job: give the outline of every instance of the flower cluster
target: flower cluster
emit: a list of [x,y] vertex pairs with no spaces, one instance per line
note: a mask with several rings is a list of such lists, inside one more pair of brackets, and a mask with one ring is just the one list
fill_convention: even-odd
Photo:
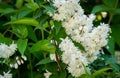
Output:
[[3,72],[4,75],[0,75],[0,78],[12,78],[12,73],[11,75],[8,71],[7,73]]
[[10,62],[10,67],[13,68],[17,69],[19,65],[24,64],[24,61],[27,61],[27,57],[23,55],[22,54],[21,58],[17,56],[16,59],[16,61],[11,63]]
[[59,49],[60,47],[62,52],[63,51],[62,57],[62,61],[67,64],[68,64],[68,68],[67,68],[69,71],[73,76],[77,76],[77,77],[81,75],[81,74],[85,74],[85,71],[83,65],[87,66],[88,65],[88,61],[87,60],[83,55],[81,51],[76,47],[75,46],[71,40],[67,37],[64,39],[62,39],[62,41],[60,45],[59,44]]
[[[80,51],[79,49],[75,47],[71,40],[67,37],[64,39],[62,39],[62,41],[59,46],[60,48],[63,52],[62,57],[63,62],[67,64],[68,64],[68,70],[73,76],[77,77],[84,73],[84,68],[83,70],[82,62],[86,67],[89,62],[89,64],[91,63],[98,58],[97,57],[97,56],[100,52],[101,48],[107,45],[107,39],[109,35],[110,29],[108,24],[101,23],[99,26],[95,27],[93,27],[93,22],[96,16],[93,14],[88,15],[88,16],[84,14],[84,10],[82,8],[79,3],[79,0],[53,0],[53,6],[57,8],[56,9],[54,16],[53,14],[53,19],[58,21],[62,21],[62,27],[65,28],[66,34],[70,36],[72,40],[73,40],[79,43],[85,48],[85,52]],[[72,59],[72,63],[70,62]]]
[[47,70],[46,69],[46,73],[44,73],[45,78],[49,78],[51,74],[52,76],[52,73]]
[[13,55],[17,49],[17,45],[13,43],[11,44],[9,45],[11,46],[9,46],[5,44],[1,43],[0,46],[0,58],[5,58],[6,59]]

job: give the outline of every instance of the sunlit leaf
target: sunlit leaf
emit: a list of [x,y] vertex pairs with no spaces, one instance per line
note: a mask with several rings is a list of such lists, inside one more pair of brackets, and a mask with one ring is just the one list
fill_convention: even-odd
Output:
[[21,24],[26,25],[39,26],[39,22],[34,19],[30,18],[22,18],[24,19],[20,19],[10,22],[9,22],[4,25],[13,24]]
[[19,39],[17,42],[18,49],[21,54],[23,55],[26,49],[28,40],[26,39]]
[[26,38],[28,35],[28,31],[26,26],[22,25],[16,25],[12,27],[12,31],[11,32],[15,34],[17,37],[22,38]]
[[30,51],[34,53],[35,52],[43,52],[54,53],[55,51],[55,46],[48,40],[42,40],[40,41],[39,41],[32,46]]
[[95,13],[103,11],[107,11],[111,9],[104,5],[96,5],[93,9],[91,13]]
[[46,64],[52,62],[53,62],[50,58],[47,58],[43,59],[36,64],[37,65]]

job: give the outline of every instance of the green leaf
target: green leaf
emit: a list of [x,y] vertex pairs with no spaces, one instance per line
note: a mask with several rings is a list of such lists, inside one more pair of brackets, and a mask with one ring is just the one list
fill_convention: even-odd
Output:
[[34,0],[24,0],[27,1],[29,3],[34,3]]
[[61,22],[54,21],[55,29],[55,34],[57,35],[60,31],[61,27],[62,29]]
[[39,5],[36,3],[29,3],[25,5],[28,7],[28,8],[33,10],[34,11],[39,8]]
[[46,64],[52,62],[53,62],[49,57],[44,59],[43,59],[36,64],[37,65]]
[[11,13],[13,13],[17,11],[18,10],[16,10],[12,8],[7,8],[2,12],[1,16]]
[[40,41],[39,41],[32,46],[30,51],[34,53],[35,52],[43,52],[54,53],[55,51],[55,46],[48,40],[42,40]]
[[95,13],[103,11],[107,11],[111,9],[104,5],[96,5],[93,9],[91,13]]
[[114,48],[115,44],[114,39],[113,38],[109,38],[108,43],[106,47],[106,48],[110,53],[110,54],[114,55],[114,50],[115,46]]
[[22,25],[17,25],[12,27],[12,31],[10,32],[13,32],[17,37],[22,38],[26,38],[28,35],[28,31],[26,26]]
[[60,38],[65,38],[66,37],[66,33],[64,28],[62,28],[61,22],[58,22],[54,21],[54,26],[53,30],[55,30],[53,32],[54,36],[53,36],[56,40],[59,44],[61,42]]
[[77,78],[95,78],[90,76],[91,75],[84,74],[79,77]]
[[105,5],[110,8],[114,8],[117,0],[102,0]]
[[40,5],[43,7],[48,11],[52,13],[54,16],[54,11],[53,7],[47,5],[43,6],[45,5]]
[[20,19],[10,22],[9,22],[4,25],[13,24],[21,24],[26,25],[39,26],[39,22],[32,18],[22,18],[24,19]]
[[95,78],[100,75],[104,72],[111,69],[112,68],[103,68],[99,70],[98,70],[92,74],[92,77]]
[[56,62],[52,62],[47,64],[46,63],[46,68],[49,72],[54,73],[56,73],[58,70],[58,66]]
[[37,40],[36,34],[35,33],[32,27],[31,26],[27,26],[28,33],[28,37],[32,40],[36,42]]
[[22,6],[23,2],[23,0],[17,0],[16,3],[16,7],[19,8]]
[[26,39],[18,39],[17,44],[19,52],[20,52],[23,56],[26,49],[28,40]]
[[11,44],[12,42],[13,41],[9,38],[4,37],[0,32],[0,43]]
[[66,71],[61,71],[63,72],[57,72],[51,75],[50,78],[67,78],[66,75],[67,75]]
[[33,11],[27,8],[26,8],[20,12],[18,16],[18,19],[20,19],[26,16]]
[[90,69],[83,64],[82,64],[84,68],[85,72],[88,76],[91,75]]
[[119,72],[120,68],[119,65],[118,65],[114,63],[110,64],[110,65],[114,70],[115,71]]
[[119,14],[120,16],[120,8],[118,8],[114,10],[113,13],[114,15],[118,15]]
[[81,45],[83,44],[78,43],[74,41],[73,41],[75,46],[76,46],[81,50],[85,52],[85,48]]
[[111,32],[111,34],[117,44],[120,46],[120,34],[119,36],[120,32],[120,24],[116,25],[111,25],[112,34]]
[[116,62],[116,58],[114,57],[109,57],[105,59],[105,63],[110,64],[115,64]]

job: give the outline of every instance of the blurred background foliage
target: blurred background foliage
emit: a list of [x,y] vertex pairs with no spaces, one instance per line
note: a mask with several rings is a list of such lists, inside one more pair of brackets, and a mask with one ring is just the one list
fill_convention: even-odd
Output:
[[[64,38],[66,35],[64,29],[62,29],[61,24],[60,22],[57,22],[53,20],[52,19],[49,15],[50,13],[54,14],[54,9],[51,1],[50,3],[45,0],[0,0],[0,43],[3,43],[10,44],[13,39],[18,46],[18,52],[8,60],[8,64],[0,64],[0,73],[11,68],[8,67],[10,62],[15,62],[15,56],[26,55],[28,59],[28,61],[26,62],[17,69],[12,69],[11,72],[15,74],[13,74],[14,78],[44,78],[43,73],[44,73],[46,69],[51,72],[54,73],[50,78],[73,78],[70,74],[66,74],[66,70],[62,71],[63,72],[58,71],[58,63],[51,61],[49,57],[49,53],[55,53],[55,50],[60,57],[61,53],[56,45],[57,44],[51,44],[51,39],[56,40],[59,44],[60,42],[59,38]],[[104,52],[105,53],[98,56],[104,58],[105,60],[100,59],[96,60],[93,64],[90,65],[92,69],[92,72],[96,72],[95,71],[105,67],[111,67],[112,69],[95,78],[120,78],[120,58],[119,60],[120,56],[119,57],[120,51],[120,1],[118,0],[80,0],[80,4],[83,8],[84,10],[87,15],[91,13],[97,14],[96,15],[96,19],[94,23],[96,27],[100,22],[104,22],[110,24],[111,32],[111,38],[110,38],[107,46],[103,48]],[[67,66],[60,61],[60,64],[63,69]],[[54,24],[54,29],[51,29]],[[118,53],[117,55],[116,57],[116,52]],[[82,77],[85,78],[85,76]]]

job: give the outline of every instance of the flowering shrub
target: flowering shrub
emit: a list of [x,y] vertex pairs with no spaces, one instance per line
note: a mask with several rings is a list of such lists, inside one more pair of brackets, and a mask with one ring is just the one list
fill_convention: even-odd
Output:
[[0,78],[57,78],[120,78],[120,65],[119,61],[120,53],[120,42],[119,38],[120,38],[119,34],[120,24],[119,22],[120,18],[120,11],[119,0],[80,0],[14,0],[16,1],[8,0],[0,0],[0,25],[1,23],[0,30]]

